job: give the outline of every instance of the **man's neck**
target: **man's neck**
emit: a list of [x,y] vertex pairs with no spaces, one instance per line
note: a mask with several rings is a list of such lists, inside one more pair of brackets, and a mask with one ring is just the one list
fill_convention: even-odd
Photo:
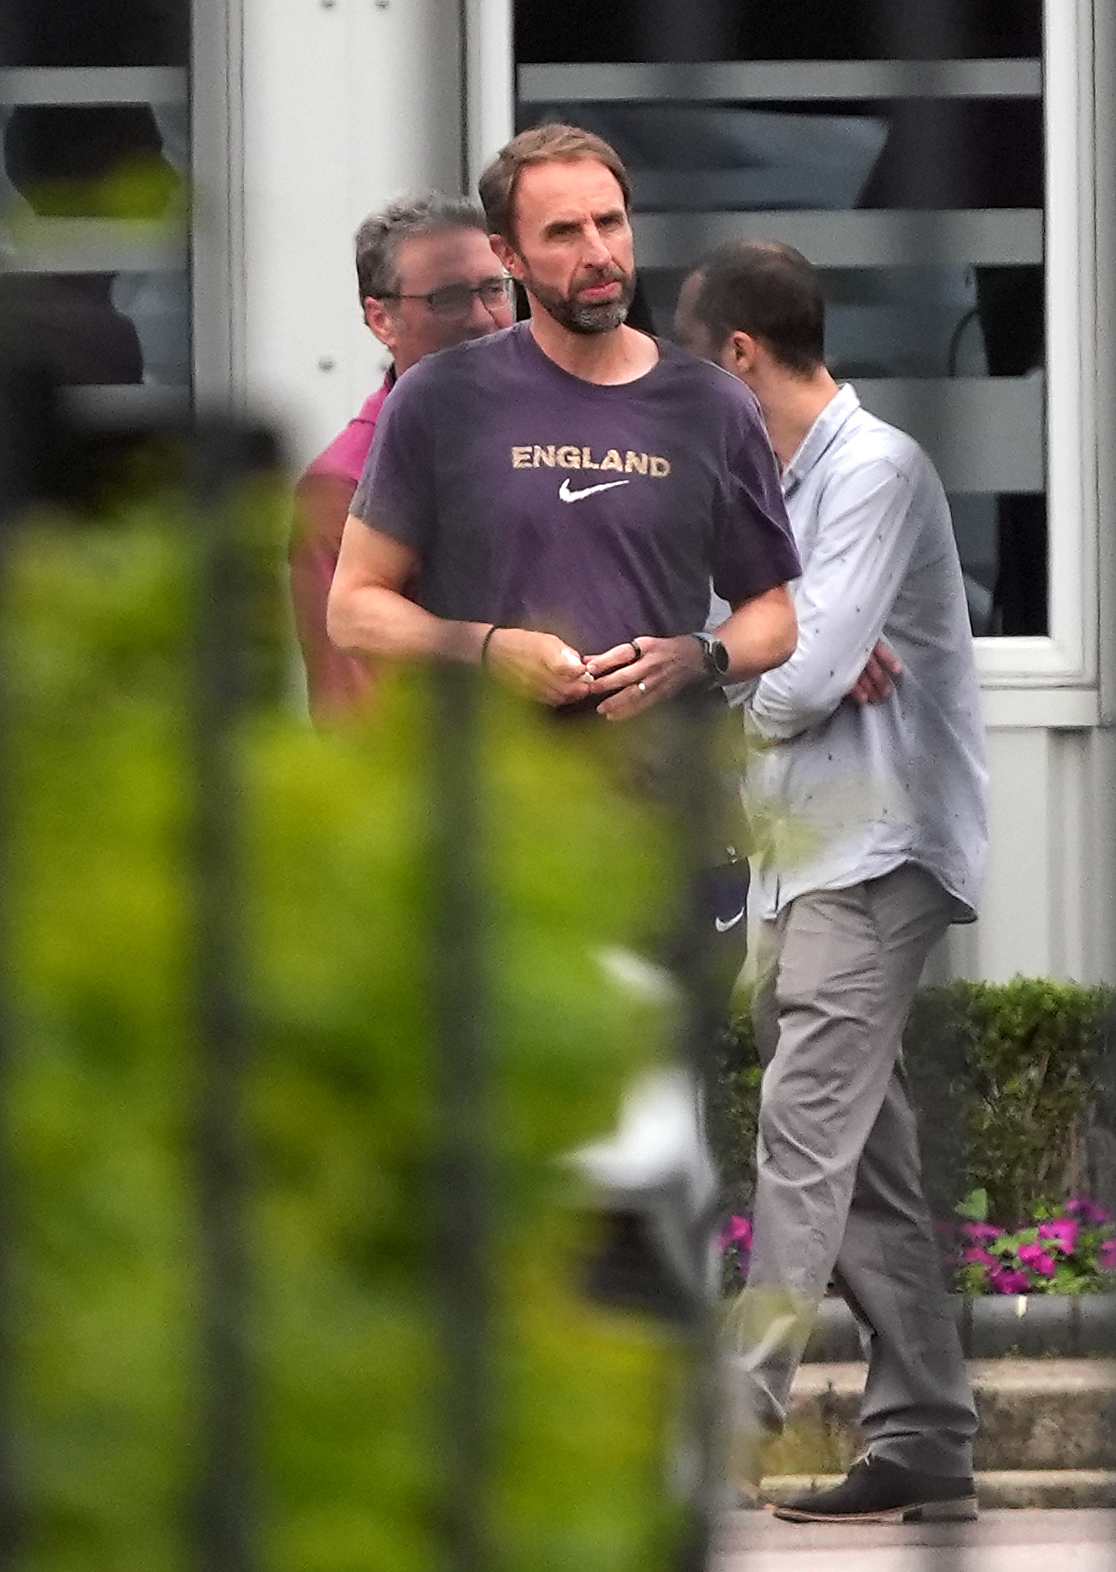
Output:
[[839,391],[838,385],[824,367],[808,378],[793,376],[780,371],[772,371],[762,385],[754,389],[761,405],[772,446],[784,469],[790,462],[818,417]]
[[576,334],[563,327],[541,307],[535,307],[529,327],[539,348],[562,369],[583,380],[601,385],[619,385],[637,380],[653,368],[659,358],[658,346],[652,338],[624,324],[600,334]]

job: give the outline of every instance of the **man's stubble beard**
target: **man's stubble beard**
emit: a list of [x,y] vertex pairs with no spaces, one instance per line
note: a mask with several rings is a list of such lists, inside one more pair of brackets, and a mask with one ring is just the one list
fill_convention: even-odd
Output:
[[540,284],[529,275],[523,279],[524,285],[556,323],[569,331],[582,336],[594,336],[612,331],[625,322],[634,296],[635,286],[635,273],[625,275],[616,273],[602,277],[601,282],[618,282],[622,285],[620,295],[610,301],[581,303],[557,290]]

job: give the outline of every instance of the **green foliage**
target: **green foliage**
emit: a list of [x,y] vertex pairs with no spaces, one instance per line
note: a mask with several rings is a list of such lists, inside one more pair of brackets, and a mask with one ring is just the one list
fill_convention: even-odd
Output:
[[723,1209],[730,1215],[750,1215],[752,1208],[754,1155],[762,1069],[757,1055],[746,993],[738,993],[732,1027],[721,1034],[709,1091],[707,1121],[711,1144],[717,1157],[722,1177]]
[[988,1216],[1008,1224],[1024,1222],[1043,1206],[1061,1201],[1086,1187],[1085,1134],[1094,1106],[1113,1002],[1112,990],[1018,977],[1003,986],[967,981],[920,994],[905,1040],[905,1054],[926,1133],[948,1108],[960,1114],[961,1159],[954,1181],[962,1193],[983,1187],[988,1195]]
[[[1010,1226],[1024,1224],[1078,1192],[1095,1188],[1087,1159],[1087,1135],[1098,1114],[1107,1078],[1107,1036],[1113,1008],[1113,990],[1019,977],[1003,985],[961,981],[918,994],[904,1038],[904,1063],[919,1118],[926,1189],[935,1215],[949,1218],[962,1198],[984,1190],[988,1216]],[[722,1046],[722,1069],[714,1129],[729,1188],[726,1202],[734,1212],[748,1211],[760,1072],[746,994],[741,996],[737,1017]]]
[[1106,1211],[1085,1198],[1073,1197],[1062,1206],[1039,1206],[1028,1225],[1006,1230],[987,1220],[987,1193],[980,1189],[962,1200],[956,1209],[961,1221],[953,1263],[956,1284],[960,1291],[972,1295],[988,1293],[1014,1294],[1039,1292],[1077,1295],[1112,1290],[1116,1265],[1116,1225]]
[[[196,807],[191,648],[201,582],[191,524],[172,503],[157,512],[134,508],[107,522],[39,519],[15,548],[4,610],[13,856],[6,894],[16,1046],[4,1093],[16,1199],[17,1412],[32,1532],[28,1572],[167,1572],[183,1566],[188,1503],[196,1482],[200,1355],[194,1119],[197,1084],[193,835]],[[248,1225],[265,1567],[278,1572],[417,1572],[436,1564],[444,1449],[439,1301],[452,1300],[431,1229],[438,1154],[431,934],[441,890],[431,780],[430,690],[416,678],[386,689],[373,723],[326,742],[275,709],[248,714],[233,740],[238,865],[226,873],[242,894],[237,944],[255,1040],[241,1115],[252,1175]],[[489,1513],[499,1566],[553,1572],[651,1572],[669,1565],[677,1512],[664,1488],[669,1408],[683,1353],[650,1325],[588,1305],[576,1292],[582,1239],[571,1182],[555,1158],[611,1129],[622,1085],[667,1054],[671,1012],[619,982],[607,951],[647,948],[649,920],[666,912],[667,826],[622,785],[623,757],[598,758],[573,734],[488,691],[482,705],[483,890],[490,996],[483,1014],[494,1088],[485,1130],[495,1176],[495,1223],[490,1252],[494,1457]]]

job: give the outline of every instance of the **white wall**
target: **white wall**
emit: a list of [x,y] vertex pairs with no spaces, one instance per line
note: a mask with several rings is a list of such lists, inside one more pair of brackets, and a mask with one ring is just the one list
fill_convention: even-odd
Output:
[[991,842],[986,889],[979,923],[955,929],[931,970],[1003,982],[1018,974],[1093,982],[1116,982],[1116,731],[1100,728],[1065,729],[1012,727],[989,730]]
[[244,208],[244,268],[245,272],[244,375],[251,405],[286,429],[296,466],[312,456],[344,425],[379,382],[386,359],[361,320],[353,266],[352,237],[363,216],[403,191],[433,187],[460,192],[462,163],[461,58],[457,4],[448,0],[243,0]]

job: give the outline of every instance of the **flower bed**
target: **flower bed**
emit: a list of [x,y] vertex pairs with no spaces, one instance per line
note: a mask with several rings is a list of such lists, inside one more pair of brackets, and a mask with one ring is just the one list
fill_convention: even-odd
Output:
[[1029,1223],[1012,1229],[987,1221],[987,1194],[980,1190],[961,1204],[952,1255],[948,1262],[957,1290],[965,1294],[1092,1293],[1110,1291],[1116,1286],[1116,1223],[1104,1209],[1087,1198],[1072,1198],[1060,1208],[1038,1208]]
[[[1001,984],[960,981],[918,994],[903,1041],[908,1090],[919,1120],[923,1178],[932,1216],[950,1220],[960,1206],[962,1223],[1001,1224],[995,1235],[962,1234],[954,1221],[943,1250],[984,1250],[991,1262],[978,1255],[954,1265],[974,1268],[970,1292],[1002,1294],[989,1274],[1010,1271],[1027,1275],[1028,1292],[1078,1293],[1105,1286],[1116,1265],[1116,1251],[1099,1254],[1109,1234],[1092,1234],[1116,1215],[1116,991],[1029,977]],[[722,1036],[708,1102],[709,1132],[723,1180],[722,1213],[747,1220],[753,1205],[753,1167],[762,1074],[746,992],[738,994],[734,1022]],[[1077,1224],[1078,1233],[1062,1229],[1064,1249],[1039,1228],[1060,1222]],[[1069,1210],[1068,1198],[1083,1198],[1104,1217],[1094,1223],[1085,1213]],[[983,1192],[987,1202],[981,1214],[964,1208]]]
[[[987,1192],[977,1190],[960,1203],[956,1219],[937,1226],[944,1245],[943,1269],[953,1290],[967,1296],[1045,1294],[1081,1295],[1116,1291],[1116,1220],[1089,1198],[1075,1197],[1060,1207],[1037,1207],[1035,1216],[1024,1226],[1009,1228],[987,1221]],[[725,1291],[736,1291],[745,1281],[752,1247],[752,1224],[746,1216],[731,1215],[720,1233]]]

